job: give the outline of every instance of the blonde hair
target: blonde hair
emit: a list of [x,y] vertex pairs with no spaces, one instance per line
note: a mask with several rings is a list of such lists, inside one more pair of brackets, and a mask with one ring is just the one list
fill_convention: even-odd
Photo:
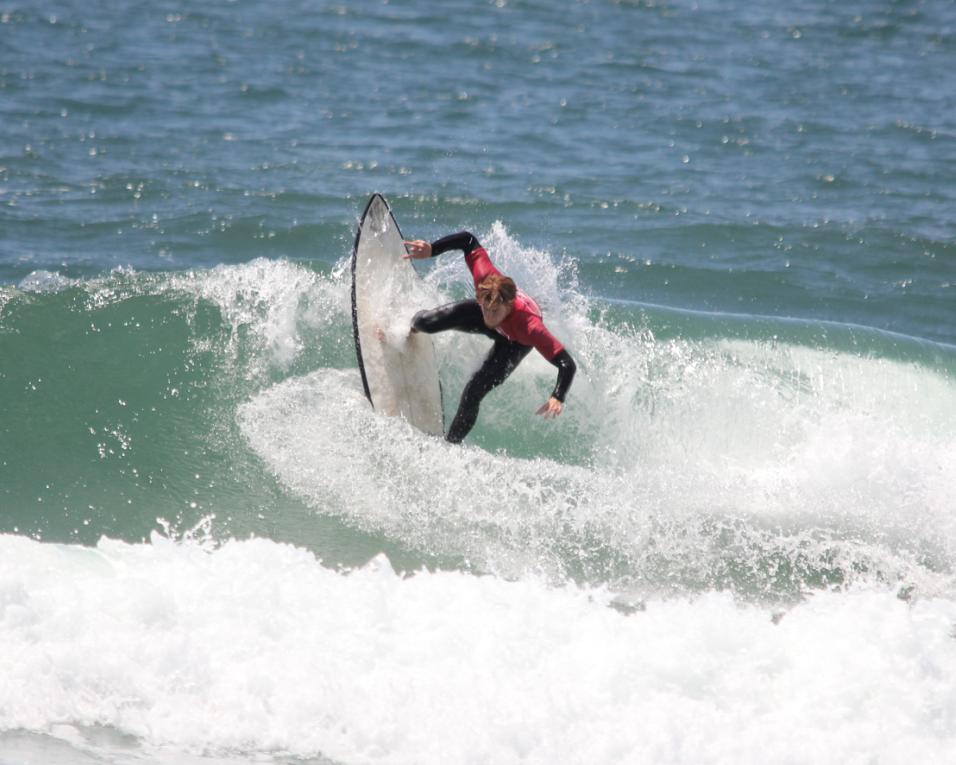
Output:
[[515,282],[509,277],[498,274],[492,274],[481,280],[477,286],[476,292],[479,302],[495,304],[499,302],[506,305],[513,303],[516,297],[517,289]]

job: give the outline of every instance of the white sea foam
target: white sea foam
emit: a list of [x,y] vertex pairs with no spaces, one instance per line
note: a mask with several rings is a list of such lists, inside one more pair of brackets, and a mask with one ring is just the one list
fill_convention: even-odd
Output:
[[[249,443],[288,488],[322,511],[432,554],[462,556],[479,566],[514,576],[532,570],[562,577],[572,575],[642,592],[720,586],[762,597],[789,597],[810,588],[860,581],[892,582],[927,593],[951,591],[955,528],[947,510],[952,506],[952,454],[928,436],[909,440],[924,453],[908,459],[882,460],[869,480],[843,474],[879,457],[868,451],[845,458],[845,465],[827,465],[810,438],[798,438],[777,466],[758,448],[745,464],[746,450],[734,449],[716,439],[686,437],[683,451],[673,448],[670,462],[624,453],[632,462],[630,469],[598,460],[606,454],[598,449],[591,465],[570,465],[548,458],[520,459],[471,447],[455,447],[419,433],[400,421],[377,416],[367,404],[351,371],[322,370],[267,389],[239,409],[239,424]],[[645,439],[676,440],[669,423],[649,421],[643,432]],[[918,472],[919,459],[937,459],[936,470]],[[868,426],[859,440],[879,435]],[[810,421],[811,436],[820,432]]]
[[819,594],[782,615],[737,603],[725,593],[647,602],[644,610],[625,615],[608,606],[605,591],[549,586],[535,577],[514,582],[456,572],[397,575],[382,556],[350,574],[331,571],[303,550],[265,540],[232,541],[215,550],[154,535],[151,544],[129,545],[103,539],[96,549],[51,545],[7,535],[0,544],[0,730],[49,734],[94,752],[106,745],[85,733],[98,727],[135,737],[140,752],[177,751],[234,757],[325,756],[341,762],[424,763],[587,763],[944,762],[956,746],[956,660],[956,602],[933,598],[909,604],[881,589]]

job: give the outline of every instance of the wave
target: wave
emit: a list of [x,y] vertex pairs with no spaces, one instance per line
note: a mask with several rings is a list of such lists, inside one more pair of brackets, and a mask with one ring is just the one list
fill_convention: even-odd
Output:
[[[924,595],[951,591],[956,537],[950,510],[956,503],[956,357],[951,347],[841,324],[695,313],[601,300],[580,286],[574,261],[522,246],[499,224],[483,235],[501,267],[539,299],[550,325],[572,350],[581,367],[565,415],[553,424],[532,416],[553,383],[554,368],[533,354],[486,403],[469,445],[458,450],[374,415],[361,395],[352,345],[346,262],[329,271],[287,261],[258,260],[239,266],[155,274],[121,271],[86,282],[39,273],[5,293],[0,313],[0,354],[21,360],[0,379],[15,427],[1,434],[8,475],[4,529],[56,541],[94,542],[104,533],[134,542],[147,537],[161,516],[184,528],[213,513],[221,537],[252,533],[329,550],[328,531],[403,551],[412,566],[437,563],[518,577],[534,571],[552,580],[611,586],[634,599],[726,588],[747,599],[788,601],[817,590],[873,582]],[[449,418],[462,385],[486,351],[478,338],[448,332],[436,337]],[[468,294],[467,274],[454,257],[429,264],[423,288],[435,303]]]

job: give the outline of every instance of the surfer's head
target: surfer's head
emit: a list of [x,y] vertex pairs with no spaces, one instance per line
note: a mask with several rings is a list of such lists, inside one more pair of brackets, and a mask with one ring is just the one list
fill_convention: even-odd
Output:
[[517,289],[513,280],[509,277],[498,274],[491,274],[480,281],[476,289],[476,298],[481,310],[485,325],[490,328],[497,327],[508,315],[512,310],[517,293]]

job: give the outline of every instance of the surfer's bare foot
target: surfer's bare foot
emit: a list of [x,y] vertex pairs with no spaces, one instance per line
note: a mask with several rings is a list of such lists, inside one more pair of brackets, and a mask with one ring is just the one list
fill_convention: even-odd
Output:
[[379,327],[375,327],[375,336],[380,342],[385,343],[386,341],[386,334],[383,328]]

